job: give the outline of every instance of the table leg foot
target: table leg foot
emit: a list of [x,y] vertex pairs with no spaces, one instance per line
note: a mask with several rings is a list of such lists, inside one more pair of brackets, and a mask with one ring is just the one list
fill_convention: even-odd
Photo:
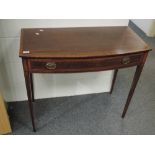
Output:
[[33,106],[32,102],[29,101],[29,107],[31,119],[32,123],[33,131],[36,132],[36,130],[34,118]]

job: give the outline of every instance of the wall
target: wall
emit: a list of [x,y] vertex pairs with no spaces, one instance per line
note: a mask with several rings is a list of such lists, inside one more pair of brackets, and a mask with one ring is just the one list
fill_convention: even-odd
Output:
[[[19,46],[20,29],[30,27],[63,27],[98,26],[128,26],[128,20],[56,20],[52,20],[0,20],[0,88],[3,93],[4,97],[6,101],[18,101],[27,99],[26,94],[25,84],[21,60],[18,56]],[[113,71],[104,71],[106,72],[88,73],[62,74],[34,74],[34,80],[35,98],[43,98],[63,96],[69,96],[73,95],[94,93],[103,92],[108,92],[110,89],[112,79]]]
[[153,19],[135,19],[131,21],[134,22],[140,29],[144,31],[145,34],[146,32],[146,35],[151,36],[149,37],[154,36],[155,36],[155,20]]

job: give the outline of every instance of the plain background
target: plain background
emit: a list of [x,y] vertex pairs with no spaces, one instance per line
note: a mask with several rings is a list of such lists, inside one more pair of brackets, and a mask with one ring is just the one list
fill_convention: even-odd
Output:
[[153,19],[146,19],[148,20],[144,19],[133,19],[132,22],[134,22],[142,31],[143,29],[143,31],[146,35],[150,37],[154,37],[155,35],[155,20]]

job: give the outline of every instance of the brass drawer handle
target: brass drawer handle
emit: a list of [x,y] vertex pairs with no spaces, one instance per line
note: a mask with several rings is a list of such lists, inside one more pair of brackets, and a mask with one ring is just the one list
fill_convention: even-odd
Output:
[[45,65],[47,69],[56,69],[56,63],[54,62],[47,62],[49,63],[45,63],[47,64]]
[[125,64],[129,64],[130,62],[130,58],[128,57],[124,57],[122,61],[124,65]]

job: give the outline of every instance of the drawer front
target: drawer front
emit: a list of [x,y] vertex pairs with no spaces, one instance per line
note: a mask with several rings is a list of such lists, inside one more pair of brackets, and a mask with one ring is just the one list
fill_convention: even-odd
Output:
[[119,68],[128,67],[132,66],[137,65],[141,62],[141,54],[133,54],[135,55],[119,56],[103,58],[98,58],[72,59],[30,59],[29,62],[29,68],[31,72],[42,73],[42,72],[49,73],[53,72],[54,73],[65,73],[80,72],[99,71],[112,69]]

